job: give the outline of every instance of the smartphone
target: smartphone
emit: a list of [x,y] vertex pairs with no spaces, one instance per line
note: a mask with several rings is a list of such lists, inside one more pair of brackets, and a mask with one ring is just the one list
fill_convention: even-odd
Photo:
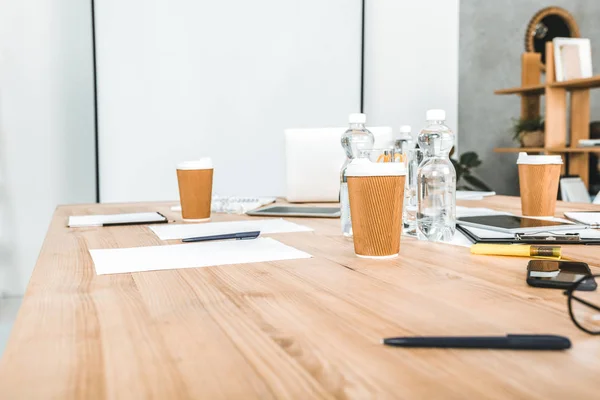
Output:
[[[569,261],[543,260],[531,260],[528,264],[527,282],[530,286],[548,288],[567,289],[584,276],[591,274],[590,268],[586,263]],[[579,290],[592,291],[596,290],[597,286],[595,280],[590,279],[579,285]]]

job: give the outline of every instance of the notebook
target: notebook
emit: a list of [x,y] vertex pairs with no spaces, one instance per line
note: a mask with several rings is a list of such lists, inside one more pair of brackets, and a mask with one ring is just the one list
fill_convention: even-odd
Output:
[[594,228],[600,228],[600,211],[574,211],[570,212],[564,212],[565,217],[572,221],[583,224],[588,225]]
[[144,212],[142,213],[112,214],[108,215],[95,215],[73,216],[69,217],[68,227],[74,228],[75,227],[111,226],[122,225],[150,224],[159,223],[167,223],[168,221],[166,217],[157,212]]

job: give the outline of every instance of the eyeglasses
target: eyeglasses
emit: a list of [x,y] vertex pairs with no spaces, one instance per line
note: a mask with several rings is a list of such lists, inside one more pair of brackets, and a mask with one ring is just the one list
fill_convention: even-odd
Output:
[[596,278],[600,279],[600,275],[585,275],[573,284],[574,285],[563,293],[568,297],[568,307],[570,318],[577,327],[585,332],[595,335],[600,335],[600,290],[596,290],[597,288]]

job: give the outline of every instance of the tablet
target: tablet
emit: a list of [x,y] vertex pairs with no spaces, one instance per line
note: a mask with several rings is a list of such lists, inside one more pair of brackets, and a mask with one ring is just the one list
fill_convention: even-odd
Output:
[[510,215],[489,215],[483,216],[463,217],[458,219],[457,223],[464,226],[509,233],[522,233],[545,232],[550,232],[577,229],[583,229],[587,226],[575,224],[567,221],[562,221],[542,219],[522,217]]
[[291,217],[311,217],[332,218],[336,218],[340,217],[340,207],[306,207],[290,206],[274,205],[260,209],[247,212],[246,214],[252,216],[268,216]]

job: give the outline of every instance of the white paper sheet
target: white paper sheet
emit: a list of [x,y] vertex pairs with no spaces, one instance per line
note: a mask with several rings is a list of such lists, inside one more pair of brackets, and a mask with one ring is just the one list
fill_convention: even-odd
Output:
[[305,226],[296,224],[282,219],[251,219],[253,220],[222,222],[190,224],[172,224],[151,226],[150,229],[162,240],[170,240],[204,236],[252,231],[260,231],[262,235],[266,234],[296,232],[303,232],[312,231],[313,229]]
[[90,250],[97,275],[188,268],[214,266],[230,264],[240,264],[271,261],[312,258],[309,254],[281,243],[271,238],[260,238],[251,240],[220,241],[134,248]]
[[492,196],[496,195],[496,192],[490,191],[464,191],[458,190],[460,191],[456,191],[456,199],[459,200],[483,200],[484,197]]
[[69,227],[82,227],[99,226],[115,224],[153,223],[165,221],[165,217],[156,212],[145,212],[141,213],[131,213],[121,214],[99,215],[70,216],[68,224]]
[[467,217],[479,216],[498,215],[512,215],[511,213],[499,211],[487,208],[477,208],[457,206],[456,209],[456,218]]

